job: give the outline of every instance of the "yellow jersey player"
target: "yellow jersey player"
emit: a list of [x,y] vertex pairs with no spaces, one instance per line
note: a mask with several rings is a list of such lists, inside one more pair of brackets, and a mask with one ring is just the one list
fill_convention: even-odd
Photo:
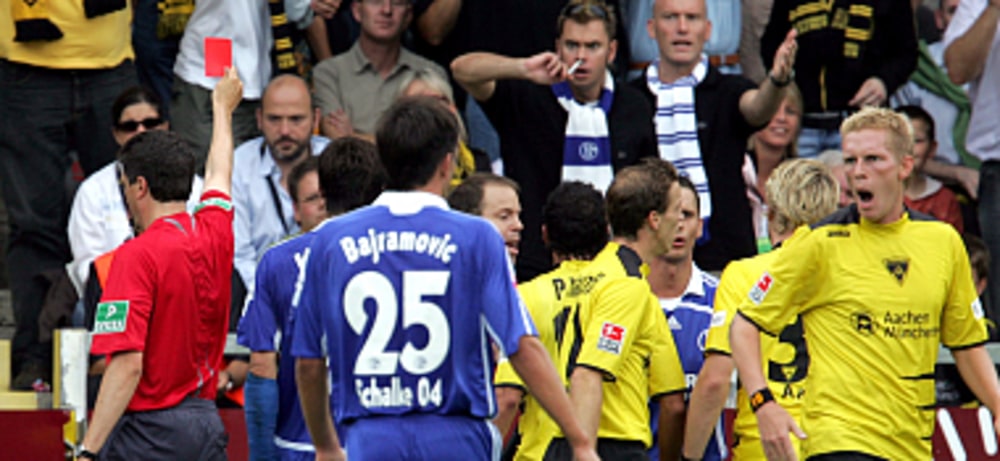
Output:
[[[913,169],[913,130],[906,117],[886,109],[866,108],[846,119],[841,128],[846,176],[856,202],[808,228],[799,228],[793,243],[784,247],[742,300],[731,330],[732,351],[744,387],[750,394],[750,407],[755,411],[765,454],[772,460],[797,459],[788,433],[801,437],[806,460],[905,460],[930,459],[935,405],[934,370],[939,344],[951,348],[958,369],[980,401],[995,415],[1000,415],[1000,388],[992,362],[982,345],[988,339],[961,238],[951,226],[906,209],[903,204],[903,182]],[[810,360],[808,385],[801,428],[775,400],[762,370],[759,330],[777,335],[797,315],[801,315]]]
[[[768,253],[730,263],[724,271],[716,294],[713,318],[705,346],[706,358],[690,398],[684,440],[683,459],[700,459],[729,394],[731,376],[734,368],[729,338],[730,325],[741,300],[760,275],[774,260],[798,226],[814,223],[836,210],[839,196],[839,185],[829,168],[816,160],[794,159],[780,164],[765,183],[769,215],[768,230],[775,249]],[[809,361],[800,320],[796,315],[794,322],[784,327],[777,337],[761,335],[762,357],[767,364],[763,370],[774,398],[799,422]],[[734,432],[733,460],[764,460],[755,415],[750,411],[748,396],[742,388],[738,394]],[[795,451],[800,454],[799,445],[794,438]]]
[[[558,265],[556,269],[519,286],[518,290],[535,323],[539,339],[553,358],[558,358],[557,344],[563,335],[571,309],[578,301],[581,295],[586,295],[589,284],[579,276],[592,258],[608,243],[608,226],[602,194],[588,184],[574,181],[562,183],[550,194],[542,212],[542,236]],[[493,420],[504,435],[509,430],[519,405],[523,402],[523,412],[517,425],[521,440],[513,459],[521,461],[540,461],[553,435],[551,420],[534,398],[527,394],[523,382],[506,360],[498,365],[494,381],[497,394],[498,414]]]
[[[560,349],[559,367],[566,372],[570,382],[570,396],[581,424],[587,434],[598,439],[598,453],[602,459],[644,459],[651,442],[648,401],[660,400],[660,428],[682,424],[686,385],[683,372],[666,319],[645,278],[648,271],[647,262],[667,252],[674,239],[680,214],[680,189],[675,168],[666,161],[651,157],[618,173],[608,190],[606,200],[613,238],[586,269],[583,277],[594,283],[584,300],[572,309]],[[568,460],[571,456],[565,439],[558,437],[549,445],[544,460]]]

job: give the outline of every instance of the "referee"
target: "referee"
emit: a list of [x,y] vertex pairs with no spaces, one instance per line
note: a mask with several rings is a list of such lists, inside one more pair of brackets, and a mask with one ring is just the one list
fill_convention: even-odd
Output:
[[115,460],[153,459],[162,460],[226,460],[226,435],[215,406],[217,372],[221,367],[229,319],[231,269],[234,247],[232,231],[231,175],[233,159],[232,112],[242,98],[242,85],[234,68],[229,69],[213,91],[213,138],[205,169],[204,192],[193,216],[185,211],[195,167],[195,155],[183,140],[169,132],[147,132],[130,139],[119,154],[121,187],[138,236],[122,245],[116,252],[105,291],[95,316],[92,354],[110,356],[89,429],[77,458]]

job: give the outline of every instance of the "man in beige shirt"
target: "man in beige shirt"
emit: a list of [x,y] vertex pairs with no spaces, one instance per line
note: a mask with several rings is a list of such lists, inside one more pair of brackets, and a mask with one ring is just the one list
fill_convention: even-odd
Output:
[[413,17],[411,0],[354,0],[351,5],[353,16],[360,22],[361,30],[359,38],[348,51],[320,63],[313,70],[315,98],[323,113],[321,128],[323,134],[332,139],[352,135],[370,136],[374,131],[377,119],[391,104],[396,97],[401,83],[410,73],[422,68],[430,68],[447,78],[447,74],[440,66],[401,47],[402,36]]

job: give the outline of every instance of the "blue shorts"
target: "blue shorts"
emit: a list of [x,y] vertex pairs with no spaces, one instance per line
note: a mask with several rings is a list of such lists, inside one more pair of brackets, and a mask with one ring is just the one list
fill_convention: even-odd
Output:
[[490,421],[459,416],[419,415],[409,415],[401,417],[381,417],[361,419],[346,425],[347,434],[344,445],[351,461],[384,460],[487,460],[499,461],[502,448],[502,441],[496,428]]
[[282,447],[275,447],[278,455],[278,460],[283,461],[314,461],[316,456],[314,451],[304,451],[294,450]]

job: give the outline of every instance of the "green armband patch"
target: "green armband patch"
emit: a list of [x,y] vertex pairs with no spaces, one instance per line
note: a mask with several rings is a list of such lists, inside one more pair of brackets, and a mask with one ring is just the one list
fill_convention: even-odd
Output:
[[196,206],[194,212],[196,213],[202,209],[209,206],[217,206],[221,208],[226,211],[231,211],[233,206],[231,202],[228,200],[213,197],[202,201]]
[[126,327],[129,308],[129,301],[109,301],[98,304],[95,317],[94,330],[94,334],[109,333],[120,333],[125,331]]

